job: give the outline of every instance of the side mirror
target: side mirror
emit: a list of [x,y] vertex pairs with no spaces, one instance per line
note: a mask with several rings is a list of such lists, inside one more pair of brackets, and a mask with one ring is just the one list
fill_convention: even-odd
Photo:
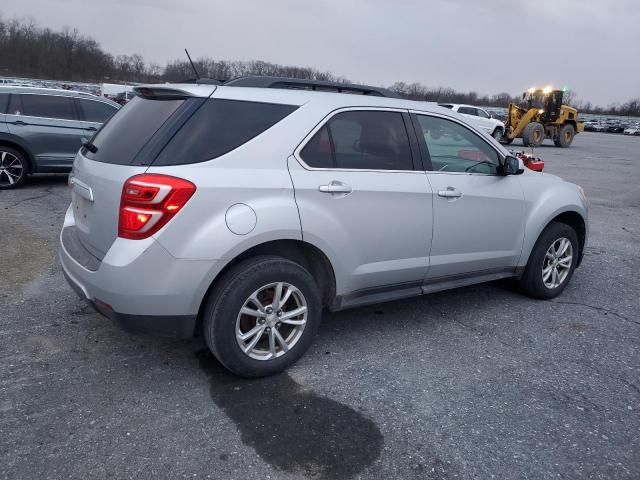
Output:
[[504,176],[511,175],[518,175],[524,173],[524,170],[521,166],[520,159],[513,156],[507,156],[505,158],[500,166],[499,173]]

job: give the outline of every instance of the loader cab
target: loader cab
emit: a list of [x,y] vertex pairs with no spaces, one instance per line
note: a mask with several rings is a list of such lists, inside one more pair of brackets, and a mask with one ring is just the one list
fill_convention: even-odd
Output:
[[563,97],[563,90],[552,90],[547,87],[543,89],[531,89],[523,95],[526,105],[527,110],[533,108],[537,108],[539,112],[540,123],[552,123],[557,121],[560,116]]

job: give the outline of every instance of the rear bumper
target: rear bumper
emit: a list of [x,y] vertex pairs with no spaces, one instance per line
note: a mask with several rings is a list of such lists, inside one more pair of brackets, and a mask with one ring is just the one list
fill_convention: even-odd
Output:
[[158,334],[181,338],[193,337],[200,305],[213,279],[219,270],[219,262],[211,261],[177,259],[153,239],[137,241],[117,239],[102,260],[84,254],[69,234],[69,228],[77,228],[72,220],[73,214],[69,211],[60,238],[59,259],[67,281],[77,293],[99,312],[130,331]]
[[113,321],[124,330],[133,333],[139,333],[166,336],[175,338],[185,339],[193,337],[197,323],[197,315],[176,315],[168,316],[137,315],[125,314],[114,311],[111,306],[101,301],[92,300],[87,297],[82,287],[78,284],[64,271],[65,278],[69,284],[80,297],[84,300],[97,312]]

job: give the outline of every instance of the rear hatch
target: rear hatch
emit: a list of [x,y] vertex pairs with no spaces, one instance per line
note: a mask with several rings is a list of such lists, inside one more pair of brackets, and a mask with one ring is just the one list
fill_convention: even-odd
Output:
[[[82,148],[75,160],[72,175],[72,205],[79,241],[97,258],[102,259],[117,237],[120,199],[124,182],[133,175],[144,173],[153,160],[179,128],[197,109],[206,99],[192,96],[188,92],[176,90],[171,88],[137,88],[139,95],[128,103],[101,128],[91,140],[91,146]],[[213,94],[214,86],[206,94]]]

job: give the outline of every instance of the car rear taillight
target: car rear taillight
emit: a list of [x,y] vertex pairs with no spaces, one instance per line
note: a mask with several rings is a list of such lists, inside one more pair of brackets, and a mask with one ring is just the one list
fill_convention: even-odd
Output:
[[186,180],[166,175],[156,174],[141,174],[129,178],[125,183],[122,191],[119,214],[118,237],[130,239],[143,239],[149,237],[159,230],[178,213],[196,191],[196,185]]

